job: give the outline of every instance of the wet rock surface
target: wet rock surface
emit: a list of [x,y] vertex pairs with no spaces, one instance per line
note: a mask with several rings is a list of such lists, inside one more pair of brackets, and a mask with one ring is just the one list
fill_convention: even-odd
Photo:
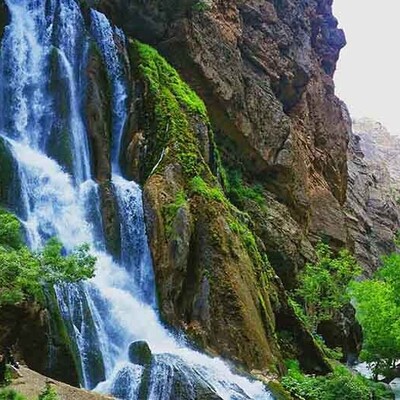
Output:
[[130,344],[128,351],[130,363],[131,362],[138,365],[145,366],[151,364],[152,358],[152,354],[150,349],[148,345],[145,341],[138,341]]
[[332,15],[330,1],[312,1],[300,6],[290,2],[250,1],[212,1],[202,8],[194,1],[151,1],[144,5],[140,2],[119,0],[115,2],[104,0],[97,5],[129,34],[157,46],[206,102],[219,142],[223,144],[227,137],[236,144],[238,156],[252,174],[257,174],[269,190],[276,195],[279,201],[287,205],[292,216],[306,232],[318,235],[332,236],[335,241],[346,242],[345,225],[325,224],[323,217],[332,215],[331,220],[343,219],[341,209],[346,193],[346,162],[347,132],[346,121],[342,118],[340,103],[334,95],[332,76],[339,53],[345,42],[343,32],[337,29],[337,21]]

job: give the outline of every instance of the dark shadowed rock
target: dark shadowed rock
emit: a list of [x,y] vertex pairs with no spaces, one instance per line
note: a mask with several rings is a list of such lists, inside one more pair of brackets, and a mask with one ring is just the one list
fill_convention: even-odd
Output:
[[9,11],[7,6],[4,0],[0,0],[0,40],[1,40],[5,26],[9,23],[10,17]]
[[151,364],[152,358],[152,354],[147,342],[143,341],[138,341],[130,344],[128,352],[129,356],[129,360],[134,364],[140,365],[143,366],[147,366]]

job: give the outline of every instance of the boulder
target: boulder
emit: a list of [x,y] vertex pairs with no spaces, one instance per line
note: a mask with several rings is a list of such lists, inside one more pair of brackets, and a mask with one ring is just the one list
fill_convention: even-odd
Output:
[[134,364],[140,365],[145,367],[151,364],[152,360],[152,354],[148,344],[144,341],[137,341],[130,344],[128,352],[129,356],[129,360]]

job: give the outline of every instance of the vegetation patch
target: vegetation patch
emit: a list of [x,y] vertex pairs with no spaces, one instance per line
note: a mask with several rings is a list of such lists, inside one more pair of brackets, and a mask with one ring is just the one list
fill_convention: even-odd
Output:
[[0,390],[0,400],[27,400],[24,396],[20,394],[13,390],[9,389],[2,389],[4,390]]
[[183,190],[177,192],[174,201],[168,204],[163,207],[163,212],[165,224],[165,229],[168,236],[170,236],[172,229],[172,224],[176,217],[179,210],[187,205],[187,201],[185,193]]
[[38,252],[33,252],[24,245],[21,236],[21,228],[19,220],[11,214],[2,210],[0,214],[0,305],[11,304],[16,304],[28,299],[44,302],[45,298],[43,288],[47,284],[56,284],[64,282],[78,282],[93,277],[96,259],[89,254],[89,247],[84,245],[76,249],[70,255],[65,255],[62,244],[56,239],[50,239],[44,249]]
[[350,295],[348,289],[350,283],[353,279],[361,274],[361,269],[354,258],[347,250],[343,250],[335,257],[327,244],[319,243],[316,248],[317,260],[316,264],[308,263],[300,274],[298,280],[299,285],[294,295],[303,308],[308,325],[315,334],[319,324],[323,321],[332,319],[336,312],[350,302]]
[[350,370],[346,367],[338,364],[334,367],[333,372],[325,376],[309,376],[305,375],[301,372],[297,361],[291,360],[287,362],[288,372],[286,376],[282,378],[282,384],[296,399],[311,400],[369,400],[374,399],[378,400],[393,399],[393,394],[382,385],[373,382]]
[[212,6],[212,0],[200,0],[195,3],[194,3],[192,7],[193,11],[198,12],[205,12],[210,10]]
[[39,396],[38,399],[39,400],[58,400],[59,398],[55,389],[50,384],[46,384],[46,386]]
[[152,125],[150,130],[157,135],[150,145],[150,164],[155,166],[163,151],[167,148],[171,155],[176,158],[187,176],[192,177],[200,174],[204,168],[198,142],[192,127],[194,125],[193,121],[197,120],[209,126],[206,108],[203,102],[197,95],[180,77],[176,70],[152,47],[134,40],[131,44],[132,59],[136,61],[139,76],[147,85],[147,99],[150,105],[149,111],[152,115],[150,119]]
[[219,202],[225,204],[227,203],[227,199],[222,191],[219,187],[213,187],[209,185],[199,176],[195,176],[195,177],[191,179],[189,186],[192,193],[197,194],[209,200],[214,200]]
[[230,200],[237,206],[242,210],[245,206],[245,201],[251,200],[255,202],[260,206],[265,207],[266,203],[263,188],[260,184],[248,185],[244,182],[241,172],[237,170],[230,170],[226,173],[227,181],[227,193]]
[[356,314],[357,318],[363,329],[363,345],[360,357],[361,360],[367,362],[374,374],[374,378],[378,380],[378,375],[381,374],[390,380],[397,376],[396,366],[397,361],[400,357],[400,301],[399,297],[400,281],[400,254],[395,253],[384,258],[382,268],[370,279],[359,282],[354,282],[351,287],[351,294],[355,300]]

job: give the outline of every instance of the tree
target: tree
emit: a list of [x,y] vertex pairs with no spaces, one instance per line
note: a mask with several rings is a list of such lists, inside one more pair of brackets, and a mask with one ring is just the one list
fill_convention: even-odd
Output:
[[313,331],[315,332],[320,322],[331,319],[336,311],[342,308],[350,299],[347,288],[350,282],[361,273],[361,269],[358,265],[354,257],[346,250],[341,250],[336,258],[327,244],[319,243],[317,246],[317,262],[314,264],[308,263],[299,276],[299,284],[298,288],[294,293],[303,305],[308,320]]
[[351,287],[351,293],[354,299],[357,314],[357,318],[362,327],[364,336],[362,351],[360,355],[361,360],[367,362],[374,374],[376,380],[379,373],[390,378],[391,372],[395,367],[396,360],[400,359],[400,301],[398,297],[400,286],[400,254],[393,254],[383,259],[383,266],[375,275],[372,279],[362,281],[353,283]]
[[42,251],[33,252],[24,245],[21,236],[21,228],[19,220],[11,214],[0,210],[0,305],[19,303],[29,298],[39,301],[43,300],[43,287],[47,284],[56,284],[64,282],[74,283],[93,277],[95,269],[96,258],[89,254],[89,245],[84,245],[74,250],[71,254],[63,255],[63,245],[56,239],[50,239]]

